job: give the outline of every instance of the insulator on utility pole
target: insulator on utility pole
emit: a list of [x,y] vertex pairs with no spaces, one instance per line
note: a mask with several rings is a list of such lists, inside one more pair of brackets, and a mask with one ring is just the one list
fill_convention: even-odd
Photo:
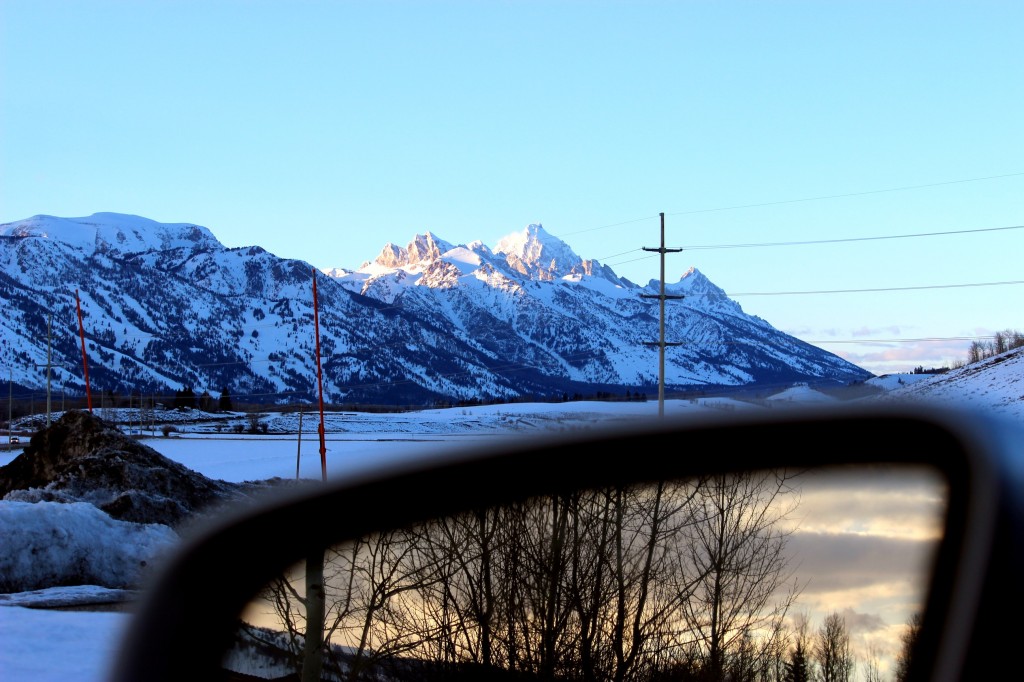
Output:
[[658,342],[648,342],[644,345],[659,346],[659,387],[658,396],[659,418],[664,416],[665,357],[665,347],[682,345],[681,342],[666,342],[665,335],[665,301],[671,299],[682,299],[683,295],[669,295],[665,293],[665,253],[681,252],[683,248],[665,248],[665,215],[663,211],[660,215],[661,230],[660,239],[660,247],[654,248],[643,247],[643,251],[656,252],[660,253],[660,293],[656,295],[641,294],[641,298],[657,298],[659,302],[660,315],[659,322],[660,333]]

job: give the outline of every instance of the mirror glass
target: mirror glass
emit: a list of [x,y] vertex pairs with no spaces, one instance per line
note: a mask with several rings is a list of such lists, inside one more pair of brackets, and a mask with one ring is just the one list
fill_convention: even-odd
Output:
[[804,669],[810,679],[831,669],[834,679],[892,679],[902,664],[928,587],[930,565],[943,531],[947,492],[943,479],[925,467],[861,466],[851,468],[758,471],[625,488],[580,491],[464,513],[331,546],[301,562],[265,588],[241,615],[235,646],[224,658],[225,669],[268,678],[299,674],[299,679],[478,679],[485,672],[496,679],[642,680],[781,680]]

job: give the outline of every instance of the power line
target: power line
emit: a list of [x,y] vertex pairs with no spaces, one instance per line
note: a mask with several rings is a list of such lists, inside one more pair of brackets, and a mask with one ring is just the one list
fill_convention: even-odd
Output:
[[851,293],[866,293],[902,291],[959,288],[1014,285],[1024,284],[1024,280],[1013,281],[970,283],[914,286],[855,289],[821,290],[797,291],[762,292],[750,292],[728,293],[728,297],[743,296],[771,296],[794,295],[832,294]]
[[[863,237],[854,237],[817,240],[800,240],[780,242],[742,243],[734,244],[716,244],[683,246],[684,251],[693,250],[705,250],[772,247],[832,244],[842,243],[876,241],[967,234],[986,233],[1024,229],[1024,225],[1015,225],[990,228],[975,228],[959,230],[926,232],[891,235],[879,235]],[[618,266],[651,258],[647,255],[614,263],[608,263],[609,267]],[[640,251],[640,249],[635,249],[618,254],[609,255],[597,260],[601,261]]]
[[806,340],[802,339],[805,343],[814,344],[858,344],[881,343],[921,343],[936,342],[963,341],[992,340],[994,336],[954,336],[950,337],[930,337],[914,338],[892,339],[874,339],[870,338],[856,339],[847,339],[839,340],[835,339],[819,340]]
[[899,239],[964,234],[991,232],[1024,229],[1024,225],[1016,225],[993,228],[980,228],[960,230],[902,234],[896,235],[884,235],[863,237],[838,238],[834,239],[752,243],[684,246],[685,250],[700,250],[769,247],[807,245],[814,245]]
[[[936,337],[906,338],[866,338],[811,340],[788,334],[794,338],[810,345],[825,344],[856,344],[861,345],[865,344],[882,343],[894,344],[899,343],[943,343],[953,341],[973,341],[992,340],[996,337],[992,335],[962,336]],[[750,341],[720,341],[720,345],[731,346],[740,346],[749,345]]]
[[[937,182],[877,189],[846,193],[840,193],[757,203],[741,204],[726,206],[665,213],[670,216],[680,216],[763,207],[864,196],[945,186],[1024,176],[1024,171],[1004,174],[969,178]],[[658,214],[564,233],[565,237],[634,223],[657,218]]]

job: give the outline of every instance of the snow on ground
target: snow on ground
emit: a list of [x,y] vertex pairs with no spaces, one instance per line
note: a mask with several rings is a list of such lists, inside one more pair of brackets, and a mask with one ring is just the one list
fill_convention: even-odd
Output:
[[76,612],[17,607],[0,608],[0,678],[7,682],[98,682],[107,678],[107,671],[123,632],[129,621],[129,614],[112,612]]
[[[468,443],[507,434],[577,429],[658,414],[658,401],[610,403],[602,402],[510,404],[431,410],[407,413],[337,413],[325,415],[328,476],[342,476],[385,463],[427,456],[447,443]],[[76,584],[0,595],[0,665],[0,678],[3,682],[102,681],[127,621],[127,614],[104,611],[61,611],[52,608],[94,606],[109,608],[138,596],[135,590]],[[318,413],[306,412],[303,416],[301,446],[298,437],[298,414],[265,414],[259,418],[268,425],[268,435],[235,434],[227,423],[248,421],[248,415],[228,415],[219,420],[191,423],[173,410],[177,430],[164,438],[156,426],[143,441],[164,455],[208,477],[236,482],[295,476],[297,458],[302,478],[320,478]],[[175,533],[166,527],[115,522],[91,505],[2,501],[0,505],[0,537],[52,535],[45,565],[91,566],[91,576],[110,585],[123,584],[123,568],[103,550],[133,544],[126,553],[132,561],[142,562],[165,543],[173,543]],[[698,409],[738,409],[745,405],[730,399],[712,398],[690,401],[665,401],[667,417]],[[0,556],[0,576],[15,577],[32,566],[17,561],[28,552],[7,552],[7,564]],[[6,465],[21,452],[17,449],[0,452],[0,466]],[[18,534],[5,532],[4,519],[22,525]],[[49,655],[56,640],[68,655]],[[58,513],[37,514],[35,518],[24,515],[27,509]],[[90,555],[83,554],[82,547],[95,547]],[[106,517],[107,524],[97,523],[97,517]],[[112,409],[104,418],[116,417]]]
[[[657,400],[645,402],[596,402],[492,405],[394,414],[375,414],[351,412],[328,414],[325,423],[329,476],[348,475],[383,462],[426,456],[448,442],[465,443],[507,433],[570,430],[658,414]],[[51,610],[47,607],[117,602],[136,596],[134,592],[82,585],[0,595],[0,666],[0,679],[5,682],[92,681],[105,679],[108,664],[128,619],[125,613]],[[294,477],[298,457],[301,477],[320,477],[319,442],[315,432],[319,416],[314,410],[303,413],[301,442],[298,437],[299,415],[263,414],[258,419],[267,424],[268,436],[234,434],[235,428],[251,419],[243,414],[202,415],[209,421],[189,423],[190,415],[169,411],[166,416],[178,419],[176,432],[165,438],[154,424],[142,432],[154,434],[144,441],[159,452],[211,478],[239,481]],[[1000,355],[985,362],[983,374],[973,365],[941,375],[923,376],[919,381],[898,383],[883,396],[991,406],[1010,417],[1024,420],[1024,353]],[[703,409],[721,410],[758,409],[753,404],[725,398],[702,398],[698,400],[667,400],[664,406],[668,418]],[[96,545],[124,542],[124,535],[112,525],[108,537],[91,536]],[[785,395],[796,403],[818,398],[802,388]],[[0,466],[8,464],[21,450],[0,451]],[[93,512],[67,505],[67,512],[88,517]],[[57,641],[62,655],[52,654]],[[81,519],[66,522],[77,528]],[[0,507],[21,503],[3,501]],[[56,545],[71,548],[71,542]]]
[[900,400],[936,402],[980,409],[1015,420],[1024,420],[1024,348],[1017,348],[939,375],[923,375],[927,378],[889,390],[882,396],[882,400]]
[[178,535],[166,525],[120,522],[88,502],[61,503],[45,501],[29,502],[5,500],[0,506],[0,537],[4,538],[4,550],[0,555],[0,591],[35,590],[54,585],[75,585],[101,583],[110,588],[126,588],[139,583],[146,569],[159,561],[160,557],[178,543]]
[[128,604],[139,597],[139,590],[114,589],[92,585],[73,585],[56,588],[50,588],[5,594],[0,594],[0,606],[20,606],[30,608],[52,608],[101,607],[113,609],[119,604]]
[[896,374],[886,374],[868,379],[865,383],[888,391],[940,375],[932,374],[923,374],[900,373]]
[[811,388],[805,383],[800,383],[770,396],[766,400],[773,402],[789,402],[805,404],[807,403],[830,402],[835,402],[836,399],[826,394]]
[[[567,431],[658,415],[658,402],[640,402],[517,403],[392,413],[339,412],[325,413],[325,437],[329,472],[334,476],[345,475],[384,463],[405,461],[447,442],[468,443],[512,432]],[[158,424],[142,427],[143,442],[168,457],[208,477],[232,482],[295,477],[297,458],[302,478],[317,478],[321,475],[318,432],[319,414],[313,409],[302,414],[302,437],[299,441],[299,413],[264,413],[256,421],[267,426],[267,436],[233,432],[236,424],[248,429],[249,416],[241,413],[202,415],[204,420],[189,422],[185,415],[200,414],[172,410],[157,413]],[[723,410],[750,408],[751,404],[727,398],[703,398],[692,400],[665,400],[665,416],[670,418],[703,408]],[[136,423],[133,409],[96,411],[101,418]],[[21,450],[0,451],[0,467],[9,463]],[[160,435],[162,423],[173,423],[175,430],[167,436]]]

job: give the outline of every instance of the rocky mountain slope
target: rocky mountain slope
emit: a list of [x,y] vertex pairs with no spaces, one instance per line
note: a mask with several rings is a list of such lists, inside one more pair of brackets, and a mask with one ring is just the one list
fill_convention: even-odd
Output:
[[[0,319],[0,350],[8,361],[13,384],[38,391],[45,386],[48,344],[54,389],[81,396],[85,389],[77,307],[81,308],[91,390],[169,398],[184,387],[217,396],[226,388],[236,400],[284,404],[312,400],[317,393],[312,298],[313,266],[277,257],[257,246],[225,249],[207,228],[190,224],[163,224],[136,216],[102,213],[85,218],[36,217],[0,226],[0,297],[6,314]],[[501,240],[493,250],[479,242],[455,246],[430,233],[416,236],[405,248],[388,243],[374,260],[355,270],[317,272],[323,385],[327,401],[338,403],[431,404],[448,401],[480,401],[657,391],[658,369],[658,309],[657,281],[641,286],[616,276],[609,267],[578,257],[568,245],[534,224]],[[839,385],[867,379],[871,373],[779,331],[762,319],[748,315],[696,269],[666,287],[684,299],[666,303],[666,337],[674,345],[666,351],[666,384],[675,389],[804,383]]]

